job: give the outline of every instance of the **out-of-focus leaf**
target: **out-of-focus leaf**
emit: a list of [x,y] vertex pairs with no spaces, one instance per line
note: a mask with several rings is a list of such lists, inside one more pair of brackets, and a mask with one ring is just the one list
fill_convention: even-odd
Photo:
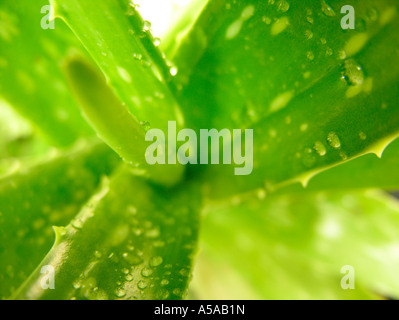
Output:
[[55,29],[42,29],[41,22],[47,13],[41,13],[42,7],[49,4],[46,0],[20,0],[16,1],[10,0],[5,0],[0,2],[0,95],[22,115],[31,121],[36,129],[46,136],[48,140],[60,146],[70,145],[80,136],[92,135],[90,128],[83,119],[78,108],[68,91],[66,83],[59,66],[67,51],[73,48],[80,51],[81,45],[64,24],[59,20],[55,25]]
[[[202,256],[198,272],[194,272],[192,297],[205,299],[232,297],[231,291],[235,293],[234,298],[291,299],[363,299],[381,297],[399,297],[399,283],[396,276],[399,265],[399,207],[397,201],[379,192],[349,194],[325,194],[270,197],[264,200],[248,199],[244,202],[226,207],[214,207],[209,209],[202,228],[201,239]],[[351,265],[355,271],[355,290],[342,290],[341,285],[341,267]],[[227,266],[226,273],[220,279],[208,275],[214,272],[219,275]],[[230,292],[223,292],[224,282]],[[258,194],[262,199],[264,194]]]
[[48,158],[43,162],[33,165],[31,161],[12,174],[0,179],[0,294],[0,298],[7,298],[19,287],[34,270],[50,249],[54,241],[54,235],[52,225],[63,225],[68,223],[79,211],[81,207],[90,197],[98,185],[102,175],[109,175],[119,159],[114,152],[104,145],[96,143],[95,145],[82,145],[67,154]]
[[[197,128],[254,128],[254,170],[250,176],[235,177],[232,166],[209,166],[209,176],[221,182],[214,192],[226,185],[223,191],[241,192],[263,186],[272,187],[297,181],[305,184],[314,175],[333,166],[367,153],[379,154],[399,133],[398,95],[399,91],[399,52],[396,48],[399,44],[398,2],[392,0],[376,1],[336,1],[328,4],[323,1],[304,2],[299,0],[266,2],[252,1],[211,1],[191,32],[203,33],[205,38],[191,45],[200,56],[193,69],[187,75],[183,69],[173,81],[178,89],[179,100],[189,123]],[[342,30],[340,8],[344,5],[351,5],[355,8],[357,25],[355,30]],[[214,33],[199,32],[206,29],[211,20]],[[223,7],[224,14],[218,14]]]
[[[20,289],[15,297],[27,299],[179,299],[185,295],[191,271],[192,258],[196,250],[200,204],[199,197],[190,191],[190,186],[182,186],[175,190],[169,191],[152,187],[141,179],[135,177],[124,167],[112,177],[111,182],[105,181],[101,189],[73,221],[67,227],[56,227],[57,238],[54,246],[38,268]],[[44,275],[39,272],[44,265],[49,265],[55,268],[55,290],[42,290],[41,283]]]
[[132,114],[141,122],[145,123],[147,127],[159,128],[167,132],[168,121],[177,121],[178,127],[184,127],[184,119],[174,98],[165,81],[173,75],[175,71],[166,65],[161,53],[154,44],[154,40],[151,34],[149,22],[143,21],[134,4],[128,0],[105,1],[89,0],[84,1],[74,0],[52,0],[56,16],[63,19],[81,41],[105,75],[109,84],[113,88],[120,99],[129,109]]
[[[192,49],[196,46],[186,44],[185,42],[189,41],[193,41],[192,34],[188,35],[197,19],[208,2],[208,0],[193,0],[188,3],[172,26],[165,35],[165,36],[160,43],[160,47],[167,57],[172,60],[177,61],[177,54],[183,55],[184,49],[179,48],[186,47]],[[192,61],[192,56],[191,57],[187,54],[184,58],[187,61]],[[180,67],[183,62],[179,63]],[[190,52],[191,56],[194,52]],[[191,65],[187,65],[187,67],[191,67]]]
[[78,99],[85,115],[88,121],[93,127],[101,138],[130,165],[135,168],[136,174],[149,179],[154,182],[167,186],[173,185],[180,181],[185,168],[179,164],[169,165],[166,171],[164,165],[155,164],[149,165],[145,159],[147,147],[153,142],[147,142],[145,138],[145,132],[142,127],[134,117],[130,114],[128,110],[119,100],[107,85],[102,75],[78,57],[72,57],[67,60],[65,68],[69,79],[70,84]]

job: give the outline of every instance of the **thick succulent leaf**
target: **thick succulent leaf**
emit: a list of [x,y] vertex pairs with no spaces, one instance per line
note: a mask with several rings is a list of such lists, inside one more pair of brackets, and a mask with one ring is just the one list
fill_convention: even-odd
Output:
[[389,145],[380,158],[373,154],[368,154],[321,173],[309,181],[308,185],[304,188],[298,184],[288,186],[279,190],[278,193],[289,193],[295,191],[304,191],[308,192],[320,190],[350,190],[357,189],[380,188],[387,190],[399,190],[399,140],[397,139]]
[[171,77],[170,67],[166,65],[161,53],[155,45],[150,30],[150,24],[142,19],[133,3],[129,0],[103,1],[89,0],[85,1],[73,0],[52,0],[56,16],[63,18],[86,48],[106,76],[108,82],[114,89],[117,95],[139,121],[145,123],[147,127],[153,127],[161,129],[167,132],[168,121],[177,121],[178,126],[184,126],[184,120],[177,104],[165,81]]
[[22,115],[30,120],[34,125],[35,129],[39,130],[51,142],[61,146],[70,145],[81,135],[91,135],[92,131],[83,119],[77,106],[69,94],[65,80],[59,66],[67,51],[71,49],[80,50],[81,45],[69,30],[61,21],[57,21],[54,29],[43,30],[41,26],[41,20],[45,18],[46,14],[41,12],[41,8],[49,3],[45,0],[21,0],[17,1],[5,0],[0,2],[0,95]]
[[35,164],[31,161],[25,165],[14,166],[14,172],[0,179],[0,239],[0,298],[6,298],[26,280],[49,251],[54,241],[54,234],[52,230],[52,225],[65,225],[79,212],[80,208],[90,197],[99,184],[101,175],[109,175],[118,161],[118,157],[105,145],[96,143],[91,145],[84,144],[65,155],[57,155]]
[[143,128],[116,96],[112,90],[108,87],[102,74],[77,56],[72,56],[67,60],[65,68],[68,76],[70,85],[73,90],[88,121],[95,129],[99,136],[104,141],[128,163],[135,168],[136,174],[149,179],[154,182],[167,186],[173,185],[180,181],[184,170],[182,165],[178,164],[168,166],[168,170],[165,170],[165,166],[158,164],[149,165],[145,160],[147,147],[153,142],[147,142]]
[[[131,175],[130,170],[123,167],[108,181],[104,181],[101,189],[73,221],[68,226],[55,228],[57,236],[54,246],[38,268],[21,288],[15,298],[32,299],[180,299],[185,295],[190,275],[193,255],[196,251],[196,245],[198,229],[199,199],[187,185],[172,191],[167,191],[152,187],[142,180]],[[40,273],[41,266],[49,265],[55,268],[55,290],[42,290],[41,283],[44,275]]]
[[[200,15],[202,11],[208,2],[208,0],[193,0],[187,3],[176,20],[160,42],[160,48],[165,54],[168,59],[177,60],[176,54],[179,53],[182,55],[183,50],[179,50],[182,46],[192,48],[192,46],[185,44],[186,41],[190,41],[191,37],[188,37],[188,33],[191,31],[194,24]],[[192,57],[186,56],[183,58],[190,58]]]
[[[397,276],[399,265],[399,207],[397,201],[384,194],[370,191],[366,193],[343,194],[339,193],[272,197],[262,200],[251,198],[240,204],[231,205],[227,207],[210,208],[203,224],[201,236],[202,242],[199,268],[194,271],[192,298],[214,298],[309,299],[359,299],[391,297],[399,297],[399,284]],[[341,267],[351,265],[355,271],[355,290],[342,290],[341,285]],[[264,194],[258,194],[262,199]]]
[[[264,186],[273,187],[289,182],[299,181],[305,184],[315,174],[350,159],[372,152],[378,154],[399,134],[399,112],[397,103],[399,86],[399,51],[393,48],[399,44],[398,26],[398,5],[396,1],[336,1],[329,6],[323,1],[313,1],[303,6],[303,1],[284,1],[263,2],[255,1],[224,1],[224,14],[219,14],[223,1],[211,1],[192,32],[206,34],[205,38],[191,45],[197,53],[202,52],[190,74],[179,72],[174,81],[177,87],[181,86],[180,101],[190,123],[198,128],[254,128],[254,170],[250,176],[235,177],[230,166],[211,166],[209,176],[215,177],[238,192]],[[356,30],[342,30],[340,26],[340,7],[347,4],[355,6],[357,24]],[[201,24],[210,21],[216,30],[212,33],[200,31],[210,27]]]

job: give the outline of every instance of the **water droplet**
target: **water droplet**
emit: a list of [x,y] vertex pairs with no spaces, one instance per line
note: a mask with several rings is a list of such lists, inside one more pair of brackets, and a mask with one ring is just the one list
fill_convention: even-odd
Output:
[[314,53],[310,51],[308,52],[307,53],[307,59],[311,61],[313,61],[315,57],[314,58]]
[[155,39],[154,37],[154,44],[157,48],[160,44],[161,42],[161,39],[156,37]]
[[162,285],[160,286],[165,286],[169,284],[169,280],[165,279],[163,279],[160,284]]
[[148,277],[152,275],[153,274],[153,270],[147,267],[144,267],[141,271],[141,275],[144,277]]
[[134,278],[132,274],[127,274],[125,277],[126,281],[130,281],[129,282],[133,280],[133,278]]
[[129,273],[129,269],[125,268],[123,268],[122,271],[122,273],[127,274]]
[[366,140],[367,138],[366,134],[363,132],[359,132],[359,136],[361,140]]
[[342,150],[339,154],[342,159],[343,161],[344,159],[344,161],[348,159],[348,157]]
[[326,149],[323,143],[319,141],[315,142],[314,148],[316,151],[320,156],[324,156],[326,153]]
[[137,287],[141,290],[145,289],[145,287],[146,289],[148,285],[146,281],[144,280],[140,280],[137,285]]
[[77,229],[81,229],[83,227],[83,223],[81,219],[79,218],[75,219],[72,223],[72,226]]
[[364,73],[360,65],[353,59],[349,59],[345,61],[343,68],[342,74],[342,78],[350,85],[359,85],[363,84],[364,80]]
[[80,280],[76,280],[73,282],[73,286],[75,289],[79,289],[81,287],[81,283]]
[[290,7],[289,3],[285,0],[280,0],[277,4],[278,10],[284,13],[288,11]]
[[94,253],[94,256],[98,259],[100,259],[102,256],[101,252],[96,250]]
[[180,275],[185,276],[189,275],[188,274],[188,270],[184,268],[183,268],[179,271]]
[[263,16],[262,19],[262,21],[268,25],[271,23],[271,19],[269,17]]
[[[140,124],[144,129],[146,131],[150,130],[151,127],[150,122],[146,121],[141,121]],[[137,210],[136,208],[136,212],[137,214]],[[131,213],[134,214],[136,213]]]
[[325,1],[326,0],[323,0],[321,1],[322,11],[325,15],[330,17],[335,16],[335,12],[334,11]]
[[339,138],[337,134],[334,132],[330,132],[328,135],[327,140],[332,147],[335,148],[339,148],[341,147],[341,143]]
[[155,267],[156,267],[162,264],[163,262],[163,258],[159,256],[151,258],[150,263],[149,261],[150,266]]
[[126,291],[122,288],[117,288],[115,291],[115,295],[120,298],[124,297],[126,295]]
[[158,294],[158,298],[161,300],[166,300],[169,296],[170,295],[169,291],[165,289],[160,289],[162,290],[159,290]]
[[305,37],[309,40],[313,38],[313,32],[310,30],[306,30],[305,33]]
[[145,20],[143,26],[143,31],[149,31],[151,28],[151,24],[150,22]]
[[338,53],[339,58],[342,60],[346,59],[347,56],[345,51],[344,50],[340,50]]
[[180,296],[181,292],[182,291],[178,288],[176,288],[173,290],[173,294],[177,296]]

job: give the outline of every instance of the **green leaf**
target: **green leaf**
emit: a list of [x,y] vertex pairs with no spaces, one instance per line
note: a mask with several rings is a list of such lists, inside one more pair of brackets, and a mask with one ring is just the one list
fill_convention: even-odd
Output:
[[380,158],[373,154],[368,154],[321,173],[313,178],[305,188],[297,184],[289,186],[278,191],[280,193],[289,193],[295,191],[304,191],[308,192],[320,190],[346,190],[376,188],[381,188],[387,190],[399,190],[399,173],[397,169],[399,168],[399,140],[397,139],[389,145]]
[[146,142],[145,133],[141,124],[131,115],[127,109],[118,99],[113,92],[107,85],[104,78],[95,70],[83,60],[78,57],[72,57],[67,60],[65,69],[69,79],[70,84],[78,99],[81,107],[88,121],[93,127],[101,138],[121,156],[124,160],[135,168],[136,174],[147,178],[154,182],[169,186],[173,185],[181,180],[184,169],[180,164],[170,165],[166,171],[164,166],[157,164],[153,165],[149,165],[145,158],[147,148],[151,142]]
[[[223,190],[232,194],[266,186],[270,189],[294,182],[307,183],[310,178],[322,171],[364,154],[371,153],[381,154],[384,149],[399,133],[398,101],[399,83],[399,52],[386,48],[399,43],[397,14],[398,6],[396,1],[334,1],[329,11],[325,2],[316,1],[303,5],[303,1],[274,1],[267,3],[255,1],[225,1],[221,10],[222,1],[211,1],[192,31],[206,29],[205,23],[212,22],[213,31],[202,41],[194,42],[192,50],[201,52],[198,61],[187,76],[183,71],[173,80],[177,87],[182,86],[179,95],[179,101],[189,123],[197,128],[254,128],[254,170],[250,176],[234,176],[232,166],[210,166],[208,176],[221,183],[214,188],[216,193],[222,184],[227,187]],[[358,25],[355,30],[342,30],[340,26],[340,7],[349,4],[354,6]],[[218,14],[222,9],[224,14]]]
[[0,58],[0,95],[22,115],[27,118],[34,124],[34,128],[40,132],[51,142],[59,146],[71,145],[80,136],[92,135],[92,131],[83,119],[77,106],[69,94],[66,83],[59,66],[67,51],[71,49],[80,50],[80,45],[68,29],[61,21],[57,21],[55,29],[42,30],[41,21],[46,15],[40,11],[43,6],[48,5],[48,1],[42,0],[33,1],[29,0],[3,0],[0,5],[0,43],[1,47]]
[[[396,275],[399,265],[398,245],[399,241],[399,207],[397,201],[379,192],[369,191],[350,194],[334,193],[327,194],[267,197],[263,200],[252,198],[234,201],[235,205],[225,205],[208,209],[201,233],[201,252],[199,268],[195,268],[192,297],[203,299],[244,298],[269,299],[363,299],[399,296],[399,283]],[[341,274],[341,267],[351,265],[355,271],[355,290],[342,290],[340,283],[345,274]]]
[[0,242],[0,295],[2,299],[10,296],[26,279],[29,274],[34,270],[50,249],[54,241],[54,235],[51,228],[53,224],[62,225],[67,224],[77,213],[98,186],[101,175],[109,175],[118,160],[117,156],[105,145],[96,143],[91,145],[83,144],[66,154],[50,157],[36,164],[30,160],[28,164],[21,166],[12,174],[0,179]]
[[[190,193],[191,186],[183,185],[178,189],[170,191],[152,187],[142,180],[133,176],[128,168],[122,168],[112,177],[110,182],[104,181],[103,186],[80,213],[67,227],[56,227],[57,238],[53,248],[37,269],[21,288],[15,298],[32,299],[180,299],[185,295],[191,270],[192,259],[196,249],[200,200],[194,193]],[[55,267],[55,290],[42,290],[41,283],[44,275],[40,273],[41,267],[47,265]]]
[[162,55],[153,42],[153,38],[150,32],[150,24],[142,19],[135,7],[129,0],[103,1],[89,0],[85,1],[71,0],[52,0],[56,16],[64,20],[80,40],[106,76],[108,84],[112,87],[119,98],[129,109],[132,114],[141,122],[146,122],[148,126],[160,129],[167,133],[168,121],[177,121],[178,127],[184,127],[184,120],[178,105],[164,80],[171,77],[170,69],[163,60]]

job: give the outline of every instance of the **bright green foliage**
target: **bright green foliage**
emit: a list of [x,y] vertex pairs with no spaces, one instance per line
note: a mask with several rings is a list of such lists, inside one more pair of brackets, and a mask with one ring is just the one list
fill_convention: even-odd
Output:
[[[133,176],[128,169],[121,169],[108,181],[104,181],[101,188],[68,226],[56,229],[57,237],[54,246],[37,270],[21,288],[15,298],[47,299],[178,299],[185,295],[191,264],[192,255],[196,248],[198,208],[202,205],[195,200],[195,193],[191,193],[189,187],[183,186],[178,190],[165,191],[157,188],[152,188],[140,179]],[[58,290],[41,290],[42,275],[40,271],[42,265],[50,265],[57,269],[55,280]],[[194,199],[189,195],[193,194]]]
[[[340,8],[348,2],[336,0],[327,14],[322,9],[320,1],[313,1],[305,6],[302,1],[272,1],[273,5],[256,1],[240,1],[236,4],[226,0],[226,14],[219,15],[220,2],[212,0],[209,9],[214,21],[210,26],[208,18],[199,21],[194,32],[203,29],[204,39],[190,45],[192,51],[204,53],[192,68],[177,75],[175,83],[183,88],[179,95],[183,110],[187,108],[188,121],[198,128],[254,128],[254,171],[250,176],[236,177],[231,174],[233,168],[213,166],[209,168],[211,177],[217,175],[220,183],[235,187],[230,193],[248,191],[255,186],[273,188],[288,182],[299,182],[306,184],[312,176],[325,169],[366,153],[381,154],[384,149],[399,133],[399,121],[397,105],[397,95],[399,91],[399,66],[391,62],[399,60],[399,52],[386,49],[399,44],[396,1],[363,1],[361,5],[357,4],[357,21],[362,24],[354,30],[341,30],[340,25]],[[379,16],[371,15],[372,9],[380,12]]]
[[184,120],[181,115],[178,105],[164,81],[171,76],[169,68],[164,61],[160,52],[154,45],[149,23],[144,21],[138,13],[134,5],[128,0],[104,1],[88,0],[84,1],[74,0],[52,0],[55,10],[55,14],[65,20],[86,48],[106,76],[110,86],[114,88],[121,101],[128,106],[133,115],[141,122],[148,122],[151,127],[163,129],[166,133],[167,122],[174,120],[182,127],[184,127]]
[[16,172],[0,180],[0,223],[2,230],[0,237],[0,263],[0,297],[5,298],[20,285],[42,260],[54,242],[54,233],[51,227],[55,225],[65,225],[74,217],[79,209],[90,197],[97,188],[101,175],[109,175],[118,160],[116,155],[104,145],[90,145],[84,144],[74,151],[66,155],[54,156],[28,168],[21,168]]
[[83,119],[75,102],[70,94],[66,82],[59,65],[67,50],[80,50],[81,46],[65,25],[58,24],[56,29],[50,31],[42,30],[40,22],[44,15],[39,10],[49,2],[44,0],[24,1],[7,1],[0,2],[0,97],[6,100],[23,115],[29,119],[39,131],[45,135],[47,139],[59,146],[71,145],[78,137],[92,135],[90,128]]
[[[350,194],[334,193],[321,193],[295,196],[255,197],[246,199],[241,204],[211,208],[205,219],[201,236],[203,241],[199,267],[194,276],[193,295],[197,294],[199,298],[224,298],[303,299],[362,299],[384,297],[397,297],[399,293],[399,280],[396,275],[399,258],[397,252],[399,217],[399,207],[397,202],[378,192],[370,191]],[[341,266],[352,265],[356,272],[356,290],[342,290],[340,284]],[[217,296],[209,296],[214,281],[219,280]],[[217,275],[214,279],[212,273],[206,268],[208,262]],[[230,276],[238,285],[232,293]]]
[[[57,17],[55,30],[42,30],[40,8],[49,3],[44,0],[3,0],[0,4],[0,149],[0,298],[39,299],[180,299],[186,297],[199,239],[201,249],[189,298],[217,298],[370,299],[399,296],[398,259],[399,214],[397,201],[382,190],[396,191],[399,185],[399,143],[395,139],[399,133],[399,46],[398,23],[399,6],[396,0],[303,1],[299,0],[208,0],[196,0],[159,46],[135,5],[129,0],[51,0]],[[235,176],[231,165],[206,166],[148,165],[144,158],[146,148],[145,135],[150,127],[167,131],[168,121],[177,121],[178,129],[254,129],[254,170],[249,176]],[[342,30],[340,7],[352,4],[356,11],[356,30]],[[352,265],[356,272],[356,290],[342,290],[340,284],[343,265]],[[45,266],[55,267],[55,290],[42,289]],[[34,130],[21,119],[13,121],[15,129],[5,125],[17,117],[3,111],[3,100],[29,121]],[[94,131],[102,142],[92,138]]]

